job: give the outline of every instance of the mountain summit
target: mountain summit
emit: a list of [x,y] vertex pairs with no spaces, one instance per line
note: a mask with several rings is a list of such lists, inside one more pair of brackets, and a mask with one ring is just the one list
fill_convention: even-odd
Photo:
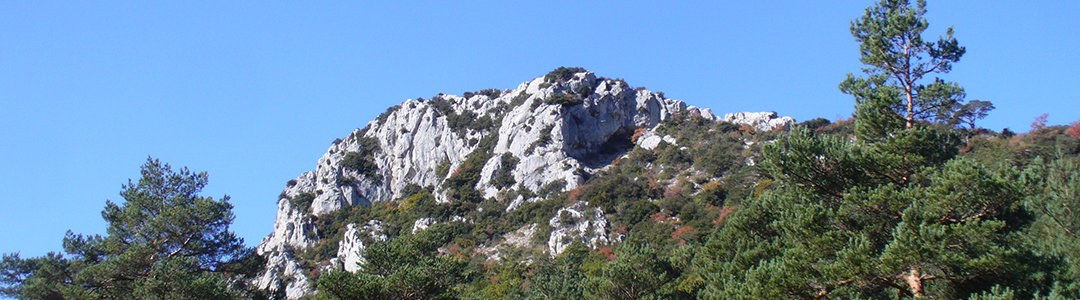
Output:
[[[718,119],[710,109],[697,108],[643,88],[633,88],[621,79],[604,78],[580,68],[561,68],[508,90],[488,89],[460,96],[440,94],[430,99],[411,99],[389,109],[365,126],[334,142],[318,163],[316,169],[289,181],[279,200],[274,232],[262,240],[257,252],[267,258],[267,269],[257,281],[258,286],[284,292],[289,299],[312,293],[308,280],[322,271],[336,268],[354,272],[364,260],[365,244],[384,242],[399,231],[415,232],[437,223],[457,222],[473,224],[485,221],[469,215],[473,211],[484,211],[484,201],[499,203],[499,213],[509,214],[527,204],[547,202],[547,195],[574,190],[636,148],[677,147],[678,139],[657,130],[666,119],[688,117],[710,123],[728,123],[758,131],[786,130],[795,120],[789,117],[777,117],[775,112],[730,114]],[[544,222],[522,224],[511,232],[490,235],[473,251],[499,260],[500,248],[530,246],[541,236],[548,237],[540,242],[547,255],[558,255],[576,240],[594,248],[621,240],[622,234],[609,228],[610,212],[581,202],[546,208],[556,216]],[[379,209],[382,202],[388,207],[434,206],[436,210],[413,214],[414,220],[408,218],[392,220],[369,213],[356,213],[355,206]],[[428,195],[434,203],[424,203],[423,195]]]

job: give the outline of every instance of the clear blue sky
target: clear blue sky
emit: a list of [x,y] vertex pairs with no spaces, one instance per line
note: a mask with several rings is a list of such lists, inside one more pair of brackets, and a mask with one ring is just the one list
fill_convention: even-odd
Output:
[[[582,66],[604,77],[618,78],[719,113],[742,111],[774,111],[800,119],[849,117],[854,101],[836,88],[848,72],[858,73],[857,46],[847,28],[873,1],[860,1],[690,1],[676,2],[495,1],[464,4],[405,1],[323,1],[317,5],[297,2],[186,1],[167,3],[92,1],[2,1],[0,9],[0,253],[21,251],[25,257],[61,250],[61,240],[67,230],[90,234],[105,232],[100,213],[107,198],[118,202],[121,184],[139,177],[138,168],[148,156],[211,174],[205,196],[231,195],[237,218],[232,228],[253,245],[272,230],[277,197],[287,181],[314,167],[331,142],[364,125],[388,107],[411,98],[492,88],[511,88],[560,66]],[[1048,112],[1051,125],[1080,120],[1080,21],[1080,1],[959,1],[929,0],[930,37],[937,37],[951,24],[967,53],[946,78],[966,87],[969,99],[991,100],[997,108],[980,126],[1026,132],[1035,116]]]

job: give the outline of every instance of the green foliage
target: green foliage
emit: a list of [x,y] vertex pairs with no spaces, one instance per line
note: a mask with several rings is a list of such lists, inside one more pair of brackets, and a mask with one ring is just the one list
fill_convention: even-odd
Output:
[[559,105],[566,107],[568,107],[582,104],[583,100],[579,96],[575,95],[570,95],[563,93],[554,93],[543,101],[544,104],[548,104]]
[[975,123],[976,120],[982,119],[989,115],[989,111],[996,109],[990,101],[972,100],[965,104],[959,106],[959,108],[954,112],[953,117],[950,121],[949,124],[961,125],[965,124],[969,126],[969,129],[973,130],[976,128]]
[[503,90],[496,89],[492,88],[494,89],[487,89],[479,91],[477,94],[484,95],[492,99],[498,98],[501,94]]
[[449,174],[449,170],[451,166],[451,162],[447,159],[445,159],[440,162],[436,168],[436,175],[438,175],[440,179],[444,178]]
[[500,161],[500,166],[494,175],[490,180],[491,184],[498,188],[505,188],[517,184],[512,174],[512,172],[517,166],[520,160],[509,152],[502,154]]
[[339,176],[338,178],[337,176],[335,183],[339,186],[343,187],[348,186],[352,186],[357,184],[357,180],[353,177],[349,176]]
[[1080,207],[1080,157],[1063,157],[1059,154],[1056,159],[1048,163],[1039,158],[1034,162],[1025,179],[1034,189],[1030,191],[1024,205],[1038,216],[1030,229],[1029,241],[1036,249],[1062,259],[1064,263],[1057,270],[1062,281],[1054,286],[1055,293],[1066,295],[1070,298],[1080,297],[1080,234],[1080,215],[1075,213]]
[[593,93],[593,88],[591,87],[587,84],[581,84],[574,92],[575,94],[582,99],[586,98],[592,95]]
[[310,207],[316,197],[316,195],[312,193],[305,192],[299,194],[296,196],[289,199],[290,207],[292,207],[297,211],[306,213],[310,213]]
[[[446,113],[447,126],[449,127],[460,135],[465,129],[471,129],[472,126],[475,126],[473,121],[477,119],[478,115],[476,113],[469,110],[465,110],[460,114],[458,114],[452,110]],[[488,118],[489,123],[491,118]]]
[[490,131],[494,130],[495,121],[487,114],[480,116],[474,112],[467,110],[459,114],[452,112],[447,113],[447,123],[450,128],[460,135],[462,135],[468,131],[465,130],[480,131]]
[[558,179],[550,182],[541,187],[536,191],[537,195],[544,198],[548,198],[552,195],[562,191],[565,187],[567,183],[565,179]]
[[534,273],[529,279],[529,283],[524,292],[526,296],[525,299],[585,299],[586,287],[583,283],[586,278],[584,267],[589,257],[588,249],[578,241],[568,247],[562,254],[554,259],[539,262]]
[[1023,201],[1038,172],[1025,172],[1006,166],[988,168],[973,160],[958,158],[961,133],[928,122],[948,122],[964,93],[958,85],[938,80],[926,85],[915,82],[928,73],[947,72],[965,51],[953,40],[951,32],[935,44],[922,41],[920,35],[926,27],[924,1],[912,6],[905,0],[884,0],[867,10],[866,16],[852,23],[852,32],[862,44],[862,62],[868,65],[869,78],[848,77],[840,89],[856,97],[855,132],[859,139],[851,139],[845,134],[823,134],[828,125],[813,131],[801,126],[765,149],[762,168],[777,180],[777,188],[743,200],[738,210],[723,219],[723,226],[712,234],[696,264],[707,283],[699,296],[706,299],[789,298],[946,298],[1005,299],[1038,293],[1069,293],[1072,280],[1052,266],[1055,258],[1045,257],[1022,240],[1031,224],[1032,204],[1040,201]]
[[360,148],[358,151],[350,152],[346,153],[345,157],[340,162],[341,166],[355,171],[379,184],[382,180],[382,176],[378,173],[378,167],[374,160],[374,156],[381,148],[377,139],[372,137],[355,136]]
[[[1031,271],[1019,264],[1028,255],[1010,245],[1008,236],[1015,235],[1025,222],[1010,216],[1023,213],[1018,205],[1022,196],[1015,181],[1016,171],[992,174],[969,161],[958,160],[920,172],[918,183],[901,185],[883,180],[820,182],[801,182],[800,178],[780,177],[786,188],[757,199],[747,199],[722,229],[710,237],[708,258],[703,262],[709,284],[707,296],[724,298],[739,295],[770,298],[804,294],[826,294],[837,297],[856,294],[884,296],[894,294],[960,297],[965,293],[981,290],[986,282],[1024,282]],[[917,289],[903,278],[917,278],[922,285]],[[928,277],[957,278],[953,281],[921,280]],[[754,282],[756,285],[732,286],[734,282]],[[807,269],[791,267],[806,264],[814,267]]]
[[433,112],[436,116],[440,116],[444,115],[449,112],[454,112],[451,101],[447,99],[440,94],[426,101],[427,104],[434,108]]
[[[436,116],[446,116],[447,126],[460,136],[464,136],[469,131],[491,131],[495,130],[495,126],[498,122],[488,115],[480,115],[470,110],[464,110],[459,114],[453,108],[453,103],[448,98],[439,95],[426,102],[433,107]],[[499,90],[492,90],[496,92],[487,92],[486,95],[498,95]],[[469,92],[465,98],[470,98]]]
[[376,124],[385,124],[386,120],[390,117],[389,116],[401,108],[400,104],[394,106],[390,107],[384,112],[377,116],[376,120]]
[[[601,298],[605,299],[792,298],[823,296],[830,298],[892,298],[918,295],[942,298],[1025,298],[1036,293],[1068,298],[1076,296],[1075,271],[1070,268],[1073,238],[1051,222],[1069,208],[1040,213],[1032,205],[1030,186],[1049,183],[1037,157],[1057,150],[1069,156],[1073,138],[1064,126],[1050,126],[1005,140],[974,131],[965,135],[944,124],[923,123],[909,130],[902,122],[878,127],[880,135],[853,140],[858,125],[867,128],[879,119],[813,120],[789,132],[755,132],[752,128],[702,119],[696,115],[678,114],[666,119],[655,131],[675,138],[678,146],[664,143],[651,150],[631,146],[642,132],[624,131],[629,149],[609,167],[588,177],[584,185],[564,193],[565,180],[550,183],[533,192],[515,188],[510,171],[518,163],[513,155],[504,154],[490,182],[501,190],[496,198],[483,199],[475,188],[482,167],[492,157],[493,135],[474,141],[476,149],[453,173],[445,159],[436,173],[452,175],[441,184],[453,201],[436,204],[430,187],[407,186],[395,202],[358,208],[342,216],[332,213],[313,218],[323,241],[299,255],[306,261],[333,256],[343,225],[373,219],[383,220],[390,237],[402,238],[416,219],[430,217],[442,226],[442,256],[468,261],[456,275],[468,277],[451,285],[439,296],[467,299]],[[579,222],[568,214],[555,215],[561,209],[581,201],[607,212],[608,230],[626,237],[620,244],[590,249],[577,242],[554,259],[544,250],[552,218]],[[350,281],[337,287],[342,293],[389,296],[387,285],[410,286],[406,275],[392,281],[336,272],[317,276],[319,280]],[[487,260],[479,245],[496,246],[503,235],[533,223],[538,227],[531,247],[499,247],[500,261]],[[524,203],[507,213],[508,200],[519,196],[544,200]],[[552,142],[549,127],[532,148]],[[461,216],[466,222],[449,221]]]
[[109,224],[108,235],[83,236],[69,232],[64,239],[64,248],[69,257],[54,253],[39,258],[23,259],[16,255],[4,255],[0,282],[4,296],[28,299],[92,299],[101,298],[124,299],[221,299],[250,298],[257,294],[246,284],[265,262],[250,248],[245,248],[242,241],[227,229],[233,218],[227,196],[219,200],[197,195],[207,183],[207,173],[192,173],[185,168],[177,172],[155,159],[149,159],[141,168],[142,177],[137,183],[131,182],[123,186],[121,194],[125,201],[119,205],[108,200],[102,215]]
[[546,126],[540,131],[538,139],[529,145],[525,152],[526,154],[530,155],[534,152],[536,148],[545,146],[552,141],[552,131],[554,128],[554,124],[549,124],[551,125]]
[[830,125],[832,122],[827,119],[818,117],[814,119],[805,121],[798,124],[798,125],[807,129],[808,130],[815,131],[823,127]]
[[666,257],[657,249],[647,244],[623,244],[615,254],[614,260],[602,265],[594,275],[586,278],[585,285],[589,299],[688,299],[694,299],[693,291],[680,290],[676,280],[684,271],[671,261],[671,257]]
[[376,243],[366,250],[365,255],[367,262],[361,270],[354,274],[342,271],[331,271],[317,279],[318,298],[326,299],[454,299],[454,286],[468,281],[469,277],[463,271],[467,263],[462,259],[439,254],[439,247],[450,241],[452,237],[437,225],[413,235],[403,235],[384,243]]
[[867,138],[880,137],[888,131],[901,127],[912,128],[921,120],[949,121],[965,94],[963,88],[955,83],[937,79],[927,84],[919,82],[924,76],[934,73],[947,73],[966,51],[953,36],[953,29],[949,27],[945,35],[935,42],[923,40],[922,34],[929,24],[924,17],[926,1],[919,0],[914,7],[906,0],[881,0],[867,10],[864,16],[852,22],[851,33],[860,44],[860,61],[866,65],[867,79],[849,74],[839,87],[843,92],[855,96],[857,103],[855,117],[860,120],[859,135]]
[[[600,208],[606,212],[613,213],[617,215],[627,215],[621,213],[630,210],[634,203],[652,198],[658,198],[659,191],[650,187],[647,183],[642,180],[636,180],[625,175],[621,174],[614,174],[607,176],[599,177],[592,180],[578,192],[577,199],[587,201],[593,206]],[[642,216],[635,216],[628,224],[636,223]]]
[[[964,91],[957,84],[943,81],[921,82],[927,74],[948,72],[964,51],[949,34],[935,43],[922,41],[924,2],[882,0],[851,25],[868,71],[865,78],[849,75],[840,89],[856,98],[855,118],[833,122],[820,118],[801,123],[790,132],[756,132],[752,127],[708,120],[682,111],[671,115],[654,130],[677,141],[648,149],[633,146],[646,130],[624,127],[596,151],[595,161],[606,166],[594,174],[576,170],[586,181],[565,193],[566,180],[552,181],[534,192],[518,186],[511,172],[521,161],[505,152],[490,182],[500,191],[488,200],[476,189],[483,167],[494,155],[496,118],[531,97],[523,92],[481,116],[467,109],[458,115],[449,99],[439,95],[426,102],[458,135],[488,133],[468,142],[475,150],[453,171],[449,159],[442,159],[436,168],[441,188],[408,184],[392,200],[305,217],[317,228],[309,232],[317,242],[307,249],[291,250],[319,292],[312,299],[867,299],[899,298],[984,299],[1080,299],[1080,197],[1080,126],[1048,126],[1042,121],[1029,134],[997,134],[973,125],[994,107],[977,99],[962,105]],[[144,180],[125,186],[125,205],[108,203],[104,215],[110,223],[109,236],[68,235],[64,242],[66,253],[26,259],[7,253],[0,265],[0,295],[23,298],[224,299],[265,297],[246,286],[261,262],[226,229],[232,217],[229,203],[195,195],[205,183],[205,174],[175,173],[153,160],[144,167]],[[573,224],[581,219],[559,211],[571,205],[591,210],[602,210],[610,233],[623,239],[610,245],[574,242],[556,257],[545,249],[552,220]],[[391,240],[373,243],[364,235],[366,263],[359,272],[323,271],[327,261],[335,256],[348,224],[362,224],[378,219]],[[350,137],[360,143],[359,151],[346,153],[341,166],[379,182],[374,154],[380,150],[378,140],[364,137],[365,129]],[[534,110],[539,104],[577,105],[594,91],[587,83],[574,90],[533,101]],[[501,243],[506,233],[535,224],[532,245],[517,247]],[[581,68],[559,68],[545,76],[545,85],[564,86]],[[291,207],[307,212],[318,191],[289,198]],[[547,126],[526,152],[552,143],[554,126]],[[419,218],[431,218],[436,224],[413,235],[409,230]],[[356,177],[340,176],[335,183],[340,186],[356,185]],[[464,95],[498,97],[503,92],[492,89]],[[435,193],[445,191],[451,201],[436,204]],[[507,212],[510,202],[519,197],[530,200]],[[904,51],[896,49],[897,41],[913,45]],[[378,118],[384,123],[396,106]],[[497,250],[500,260],[486,259]],[[189,235],[194,242],[176,242]]]
[[560,67],[545,75],[544,80],[546,82],[564,82],[568,80],[573,78],[574,75],[578,73],[587,72],[584,68],[578,67],[567,68],[565,67]]
[[521,92],[513,98],[511,99],[510,106],[515,107],[517,107],[523,104],[532,95],[524,92]]
[[486,136],[479,142],[476,148],[456,170],[443,182],[443,187],[450,191],[449,196],[454,199],[474,203],[480,203],[483,199],[481,193],[474,188],[479,181],[483,165],[490,159],[492,155],[491,151],[494,147],[494,143],[497,142],[497,134],[492,133]]

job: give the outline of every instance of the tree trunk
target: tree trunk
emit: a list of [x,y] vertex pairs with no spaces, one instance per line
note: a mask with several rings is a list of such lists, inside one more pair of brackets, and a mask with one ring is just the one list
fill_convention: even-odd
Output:
[[914,114],[913,99],[910,85],[905,87],[906,91],[905,90],[906,95],[907,105],[906,128],[909,129],[913,128],[914,124],[913,119],[914,121]]
[[917,268],[911,268],[908,272],[900,276],[908,285],[909,291],[913,298],[924,297],[922,277],[921,274]]

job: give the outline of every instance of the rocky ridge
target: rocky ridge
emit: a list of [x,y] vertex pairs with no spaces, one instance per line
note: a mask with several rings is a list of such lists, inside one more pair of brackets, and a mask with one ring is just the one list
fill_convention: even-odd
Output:
[[[267,270],[255,281],[261,288],[284,289],[288,298],[295,299],[312,292],[307,274],[297,259],[297,252],[319,242],[319,232],[311,218],[354,205],[365,205],[398,199],[408,184],[432,188],[437,202],[461,201],[461,197],[443,183],[454,174],[447,170],[460,170],[475,151],[490,153],[480,169],[479,179],[473,187],[484,197],[510,202],[506,209],[510,212],[526,202],[543,201],[536,194],[544,190],[570,191],[582,184],[588,176],[607,166],[628,149],[636,146],[651,149],[662,143],[675,144],[676,140],[653,131],[664,119],[677,114],[689,114],[712,120],[750,126],[757,130],[787,129],[795,120],[789,117],[777,117],[776,112],[727,114],[723,119],[716,118],[710,109],[697,108],[645,89],[631,87],[621,80],[603,78],[582,70],[566,69],[521,84],[514,90],[491,90],[467,96],[441,95],[429,100],[411,99],[388,110],[365,127],[334,143],[318,162],[316,169],[291,180],[279,199],[274,231],[260,242],[257,252],[267,258]],[[587,208],[587,203],[580,202],[561,208],[548,224],[552,230],[546,243],[548,253],[555,256],[575,240],[591,246],[607,244],[622,238],[610,232],[603,211]],[[336,256],[324,266],[354,271],[363,260],[363,235],[376,242],[387,240],[379,219],[364,224],[348,224]],[[508,235],[502,243],[488,247],[489,257],[497,259],[499,247],[527,245],[538,228],[532,223]],[[418,219],[413,230],[422,230],[435,219]],[[450,222],[470,222],[456,216]],[[635,141],[629,138],[636,133],[642,134]]]

